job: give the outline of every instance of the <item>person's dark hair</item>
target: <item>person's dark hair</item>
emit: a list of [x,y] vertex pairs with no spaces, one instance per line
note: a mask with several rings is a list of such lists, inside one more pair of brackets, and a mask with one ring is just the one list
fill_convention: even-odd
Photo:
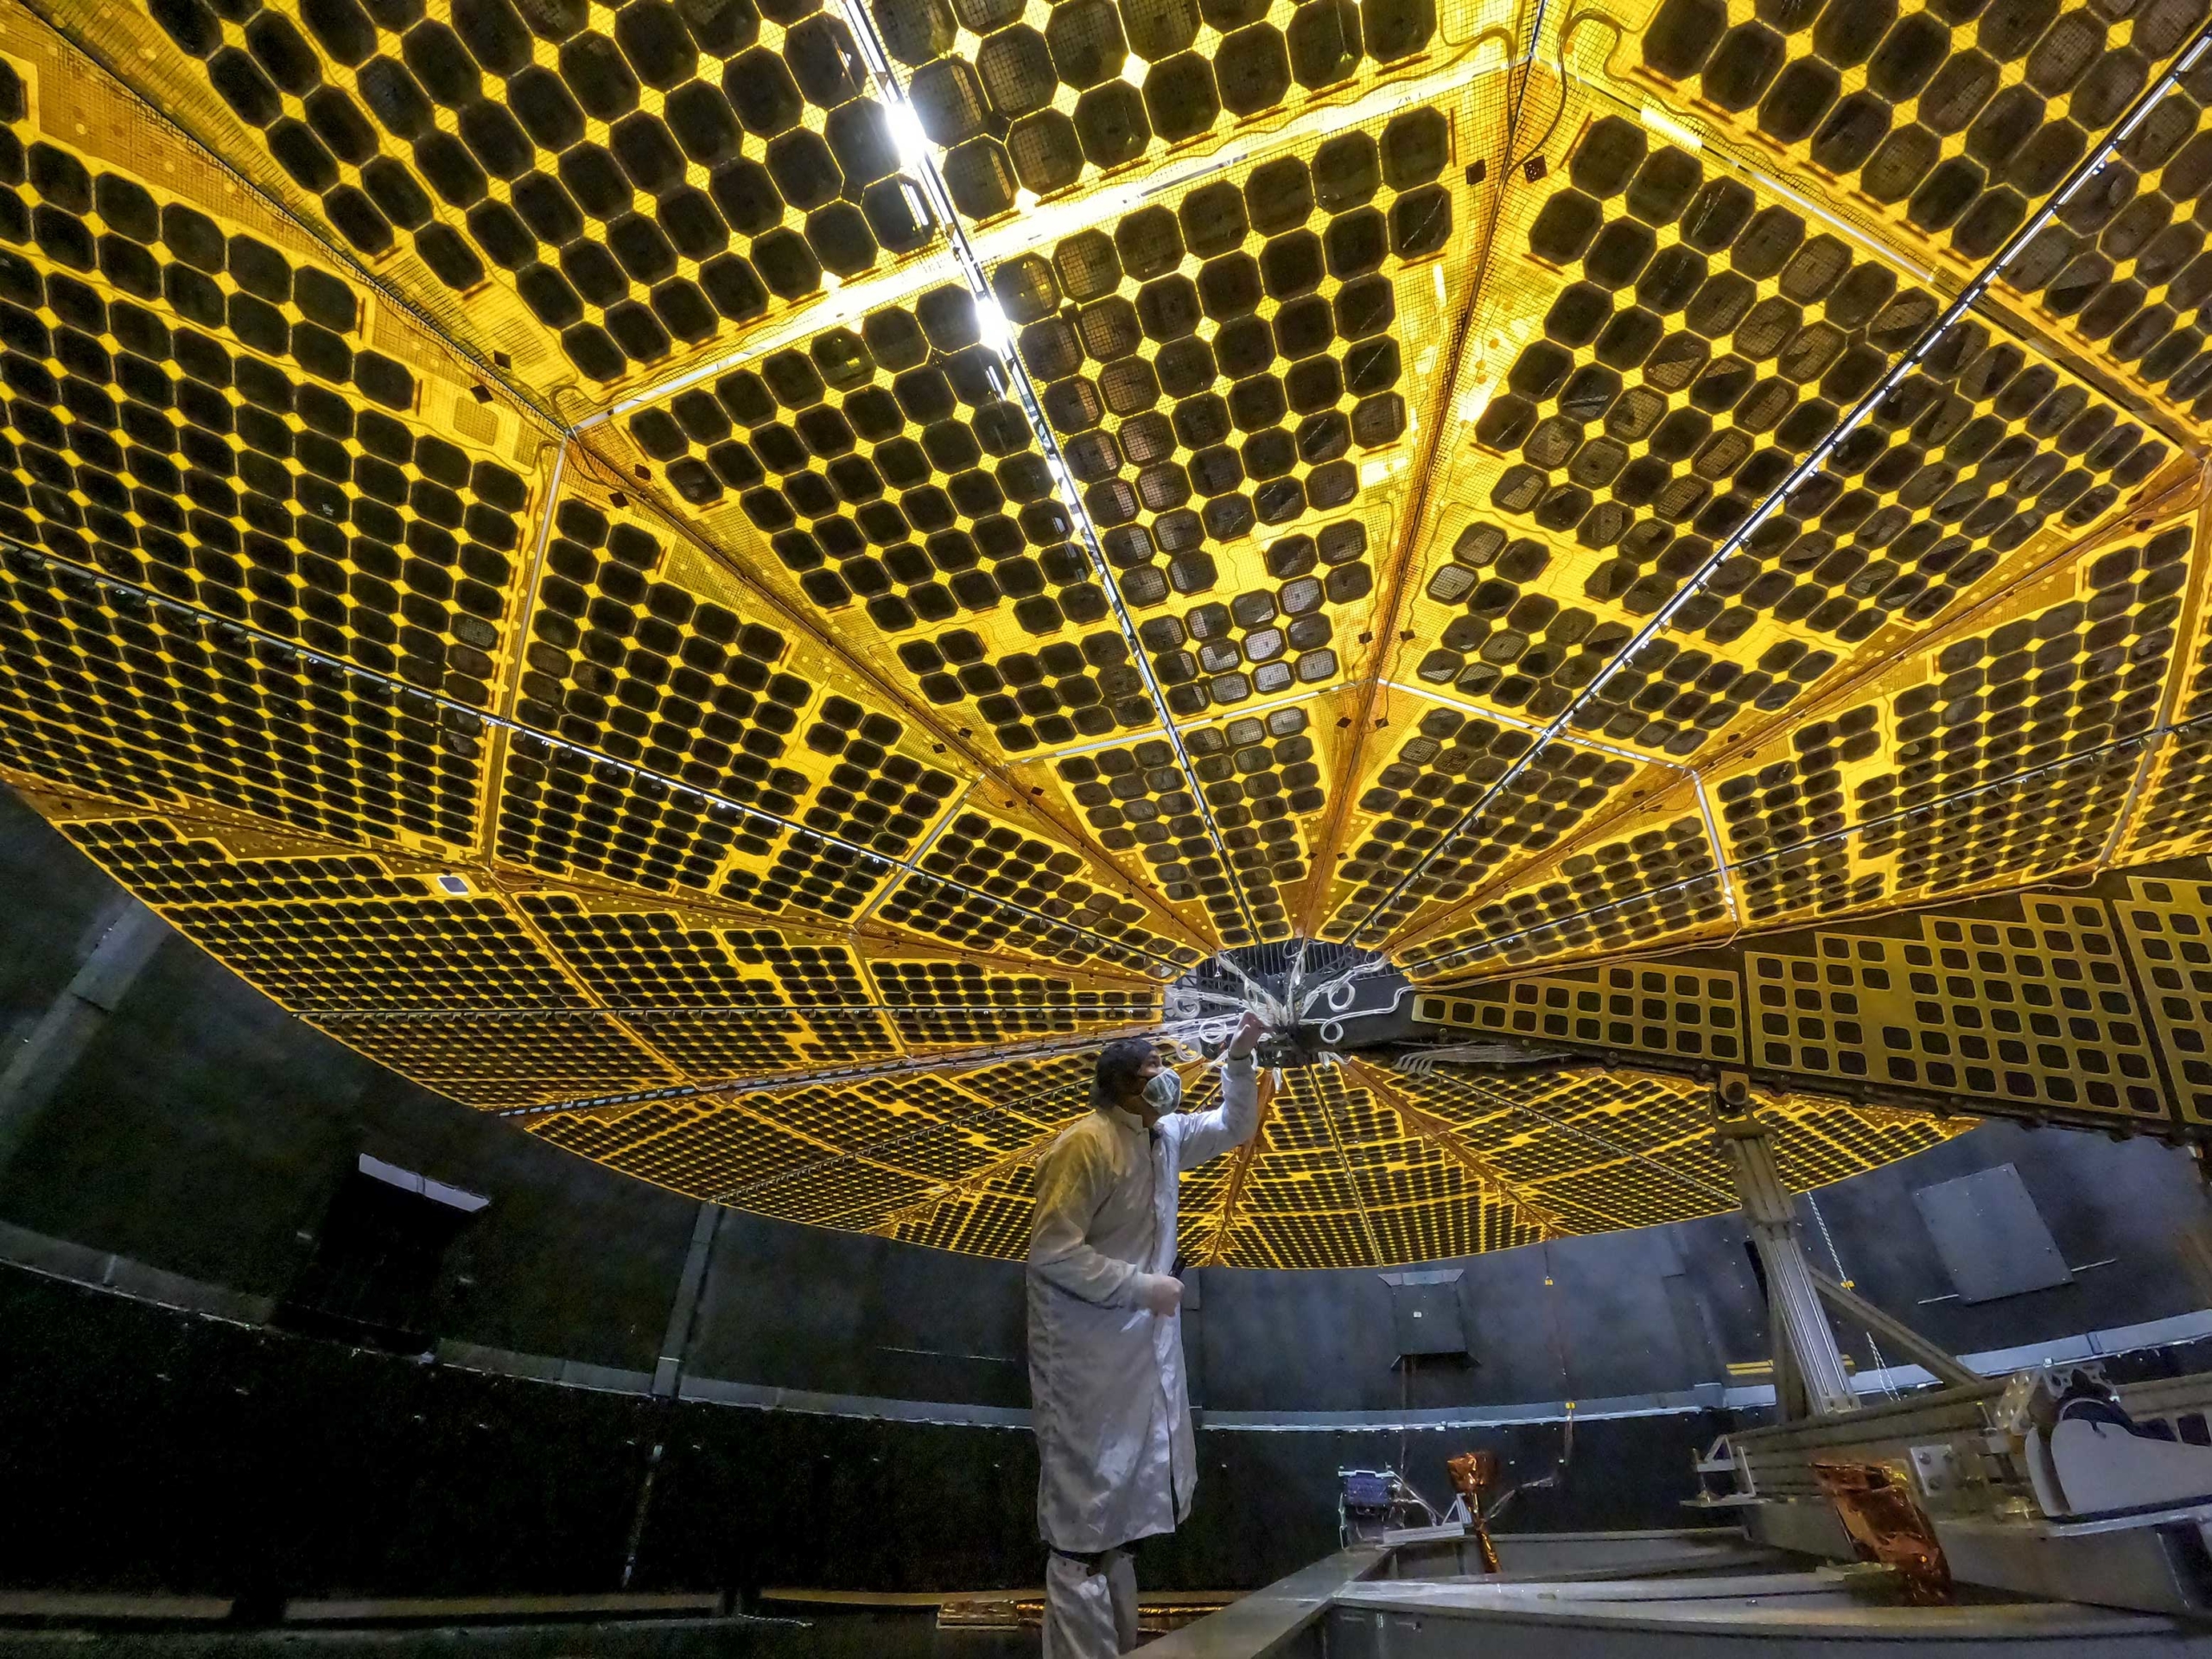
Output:
[[1126,1095],[1135,1090],[1139,1074],[1146,1062],[1159,1052],[1155,1041],[1144,1038],[1122,1038],[1107,1043],[1099,1052],[1091,1087],[1092,1105],[1118,1105]]

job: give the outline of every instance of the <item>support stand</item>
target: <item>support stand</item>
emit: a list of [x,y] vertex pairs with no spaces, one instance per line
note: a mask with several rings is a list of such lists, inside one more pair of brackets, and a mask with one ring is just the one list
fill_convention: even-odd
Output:
[[1793,1201],[1779,1176],[1766,1128],[1751,1111],[1748,1080],[1742,1073],[1723,1073],[1716,1095],[1717,1131],[1721,1150],[1729,1164],[1754,1249],[1765,1274],[1778,1412],[1783,1420],[1841,1414],[1857,1408],[1856,1395],[1796,1229]]

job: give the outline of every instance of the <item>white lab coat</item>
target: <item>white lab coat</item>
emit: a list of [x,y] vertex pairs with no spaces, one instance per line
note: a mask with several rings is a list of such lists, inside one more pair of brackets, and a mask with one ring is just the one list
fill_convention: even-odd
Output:
[[1141,1276],[1170,1272],[1176,1251],[1179,1172],[1244,1142],[1257,1124],[1256,1071],[1249,1058],[1223,1062],[1222,1104],[1214,1110],[1166,1116],[1149,1135],[1141,1120],[1116,1108],[1096,1107],[1064,1133],[1039,1160],[1027,1277],[1033,1417],[1040,1450],[1039,1526],[1046,1544],[1086,1555],[1173,1529],[1188,1514],[1195,1480],[1195,1454],[1178,1316],[1160,1319],[1136,1305]]

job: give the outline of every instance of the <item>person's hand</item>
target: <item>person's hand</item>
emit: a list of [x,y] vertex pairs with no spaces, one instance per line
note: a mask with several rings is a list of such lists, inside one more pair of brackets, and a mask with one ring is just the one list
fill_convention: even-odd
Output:
[[1162,1318],[1171,1317],[1179,1313],[1182,1298],[1182,1286],[1176,1278],[1166,1274],[1143,1274],[1138,1295],[1139,1305],[1147,1312]]
[[1226,1050],[1227,1058],[1243,1058],[1252,1055],[1267,1031],[1266,1026],[1256,1014],[1247,1011],[1238,1029]]

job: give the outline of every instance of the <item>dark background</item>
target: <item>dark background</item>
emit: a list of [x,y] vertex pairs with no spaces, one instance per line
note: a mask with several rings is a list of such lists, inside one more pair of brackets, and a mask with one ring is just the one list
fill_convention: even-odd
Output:
[[[636,1546],[632,1588],[985,1589],[1037,1583],[1033,1446],[1027,1431],[681,1402],[527,1381],[188,1313],[0,1264],[0,1584],[277,1596],[612,1590]],[[641,1375],[657,1363],[699,1206],[560,1152],[405,1082],[295,1020],[181,939],[168,938],[95,1033],[0,1166],[0,1223],[276,1304],[318,1293],[309,1263],[361,1153],[490,1198],[446,1250],[410,1315],[425,1336]],[[1580,1402],[1715,1383],[1765,1357],[1763,1319],[1733,1217],[1447,1262],[1471,1355],[1396,1366],[1391,1287],[1374,1271],[1198,1274],[1185,1336],[1201,1414],[1333,1412]],[[1993,1124],[1904,1164],[1821,1191],[1813,1260],[1958,1352],[2109,1328],[2204,1307],[2205,1201],[2191,1159],[2155,1143]],[[731,1213],[721,1224],[683,1361],[685,1376],[896,1401],[1027,1406],[1020,1268]],[[1438,1495],[1444,1455],[1478,1444],[1500,1449],[1516,1480],[1553,1470],[1566,1446],[1560,1422],[1410,1433],[1201,1427],[1198,1509],[1179,1538],[1148,1546],[1141,1571],[1157,1587],[1235,1588],[1266,1581],[1335,1547],[1334,1470],[1398,1461]],[[0,792],[0,1065],[63,990],[122,896],[48,825]],[[1507,1524],[1531,1528],[1681,1525],[1693,1454],[1728,1424],[1723,1412],[1581,1421],[1560,1484],[1516,1501]],[[2073,1284],[1968,1307],[1953,1292],[1910,1197],[1916,1188],[2006,1161],[2016,1166],[2076,1275]],[[1878,1363],[1860,1333],[1841,1333],[1859,1365]],[[2173,1353],[2135,1363],[2161,1370],[2199,1363]]]

